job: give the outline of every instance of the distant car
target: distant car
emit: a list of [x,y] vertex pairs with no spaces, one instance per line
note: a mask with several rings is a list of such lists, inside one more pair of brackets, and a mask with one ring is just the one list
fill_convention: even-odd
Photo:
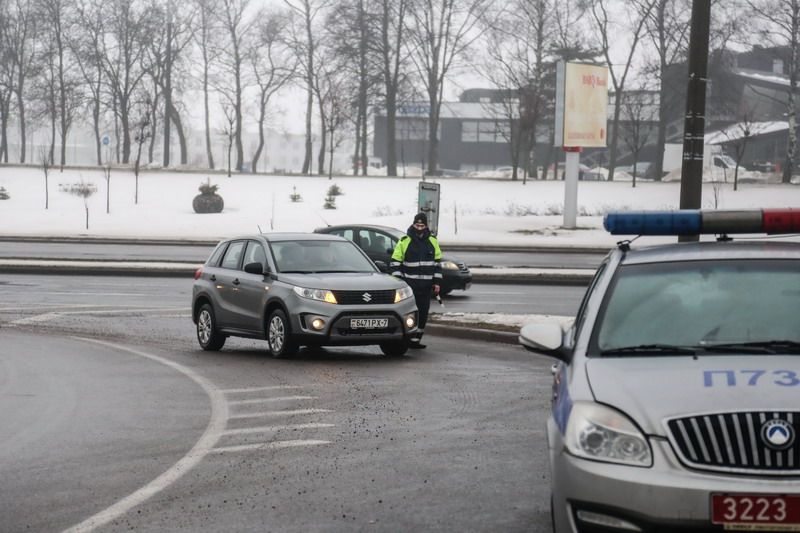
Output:
[[689,242],[650,246],[624,239],[601,263],[568,330],[553,322],[523,326],[519,341],[529,350],[554,357],[551,413],[546,424],[551,471],[553,525],[555,533],[624,532],[800,531],[800,278],[800,243],[732,238],[732,234],[800,233],[800,209],[771,210],[643,212],[609,213],[603,223],[613,235],[719,235],[718,242]]
[[[314,233],[321,233],[338,235],[354,242],[378,265],[381,270],[386,271],[391,260],[391,256],[398,241],[406,233],[398,229],[377,225],[369,225],[353,224],[322,227],[316,229]],[[441,293],[446,295],[455,290],[466,290],[470,288],[472,280],[472,274],[465,262],[444,252],[441,265],[443,277],[441,287]]]
[[386,355],[403,355],[408,347],[408,339],[417,330],[417,310],[411,289],[406,283],[378,270],[365,254],[350,241],[332,235],[310,234],[263,234],[225,240],[218,244],[205,264],[196,272],[193,288],[192,315],[199,344],[205,350],[220,350],[228,336],[266,339],[273,357],[291,356],[301,346],[354,345],[378,345]]
[[[654,165],[654,162],[641,161],[636,163],[636,177],[641,178],[645,176],[650,168]],[[617,170],[625,172],[632,176],[634,171],[634,165],[633,164],[629,165],[624,165],[617,167]]]

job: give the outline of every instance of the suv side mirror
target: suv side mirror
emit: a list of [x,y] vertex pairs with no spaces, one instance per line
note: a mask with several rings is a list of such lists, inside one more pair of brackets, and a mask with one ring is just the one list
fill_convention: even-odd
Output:
[[571,354],[568,349],[564,346],[564,329],[560,324],[548,323],[536,323],[526,325],[521,329],[519,339],[520,344],[528,350],[534,352],[553,357],[562,361],[569,363],[571,359]]
[[260,275],[265,274],[263,264],[259,262],[253,262],[245,265],[244,270],[246,273]]

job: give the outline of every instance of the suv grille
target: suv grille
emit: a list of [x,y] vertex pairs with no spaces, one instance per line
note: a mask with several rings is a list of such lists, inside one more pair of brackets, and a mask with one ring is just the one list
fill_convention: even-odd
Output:
[[372,291],[362,290],[360,291],[332,291],[338,303],[342,305],[358,305],[381,304],[389,304],[394,303],[396,290],[378,290]]
[[[682,462],[688,466],[707,470],[778,475],[800,475],[800,443],[797,438],[800,431],[800,412],[774,411],[751,412],[708,414],[669,420],[667,424],[671,441],[677,450]],[[765,431],[765,423],[779,419],[780,433],[769,443]]]

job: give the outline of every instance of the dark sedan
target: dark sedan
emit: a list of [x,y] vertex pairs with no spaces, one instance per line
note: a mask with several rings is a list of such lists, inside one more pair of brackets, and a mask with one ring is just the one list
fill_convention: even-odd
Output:
[[[381,269],[385,271],[397,242],[406,233],[395,228],[377,225],[340,225],[317,228],[314,232],[338,235],[350,240],[359,246]],[[442,261],[442,269],[443,279],[441,287],[442,294],[447,294],[455,290],[467,290],[471,285],[472,275],[468,267],[463,261],[448,254],[443,254]]]

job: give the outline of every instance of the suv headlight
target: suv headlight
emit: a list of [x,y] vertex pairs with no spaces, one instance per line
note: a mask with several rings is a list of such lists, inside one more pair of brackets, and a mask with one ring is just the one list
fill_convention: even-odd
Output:
[[441,264],[442,269],[451,270],[459,270],[459,267],[455,262],[451,261],[443,261]]
[[407,299],[413,296],[413,290],[407,286],[396,290],[394,301],[394,303],[397,303]]
[[565,436],[566,446],[569,452],[576,456],[599,461],[642,467],[652,467],[652,454],[647,439],[628,417],[617,411],[599,404],[586,402],[576,402],[571,408]]
[[329,290],[304,288],[295,286],[293,289],[298,296],[309,299],[334,304],[338,303],[333,293]]

